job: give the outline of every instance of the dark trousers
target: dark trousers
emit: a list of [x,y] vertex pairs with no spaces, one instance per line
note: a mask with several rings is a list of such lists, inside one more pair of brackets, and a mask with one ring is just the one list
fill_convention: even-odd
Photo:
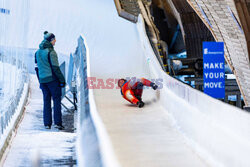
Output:
[[139,82],[138,82],[133,86],[136,88],[133,89],[132,87],[132,91],[133,91],[135,96],[137,97],[141,97],[143,92],[143,85],[144,87],[143,83]]
[[57,125],[62,125],[62,121],[61,106],[61,87],[59,87],[59,82],[57,81],[51,81],[53,82],[45,83],[41,83],[40,86],[41,90],[42,88],[43,96],[43,115],[44,125],[47,126],[51,126],[52,124],[52,114],[51,101],[51,97],[53,98],[54,114],[54,123]]

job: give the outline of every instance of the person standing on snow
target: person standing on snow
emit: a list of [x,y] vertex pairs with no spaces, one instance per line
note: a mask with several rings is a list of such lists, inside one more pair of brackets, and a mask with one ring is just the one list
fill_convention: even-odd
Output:
[[118,85],[121,89],[121,93],[124,99],[125,99],[131,103],[136,105],[140,108],[142,108],[144,106],[144,102],[143,102],[141,97],[143,92],[143,86],[149,86],[153,88],[155,90],[159,87],[154,83],[144,78],[141,78],[141,79],[134,83],[133,82],[132,80],[126,81],[128,80],[123,79],[119,79],[118,81]]
[[43,115],[44,125],[46,129],[51,129],[52,121],[52,117],[51,98],[52,96],[54,107],[54,118],[55,128],[61,130],[65,128],[62,125],[61,101],[61,88],[66,86],[65,85],[65,79],[59,67],[58,58],[57,54],[54,49],[54,44],[55,46],[56,40],[55,35],[52,33],[48,33],[46,30],[44,33],[44,39],[39,46],[39,50],[35,53],[35,62],[37,66],[35,69],[39,80],[40,86],[42,90],[43,94]]

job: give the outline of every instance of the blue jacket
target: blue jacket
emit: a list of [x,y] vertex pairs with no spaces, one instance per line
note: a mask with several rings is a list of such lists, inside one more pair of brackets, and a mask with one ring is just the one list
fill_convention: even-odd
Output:
[[[57,53],[55,51],[53,46],[49,41],[45,40],[43,40],[39,46],[39,50],[35,53],[35,57],[38,69],[39,82],[42,83],[48,83],[52,81],[57,80],[61,83],[65,83],[65,79],[61,71],[59,66]],[[50,56],[50,60],[49,58]]]

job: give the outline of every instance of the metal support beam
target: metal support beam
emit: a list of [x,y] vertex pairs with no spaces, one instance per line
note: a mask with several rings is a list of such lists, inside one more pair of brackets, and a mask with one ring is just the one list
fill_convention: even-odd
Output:
[[240,108],[242,108],[241,101],[241,95],[238,94],[237,97],[236,106]]
[[175,43],[179,33],[180,29],[180,25],[178,24],[176,28],[176,30],[173,37],[170,45],[169,50],[171,50]]

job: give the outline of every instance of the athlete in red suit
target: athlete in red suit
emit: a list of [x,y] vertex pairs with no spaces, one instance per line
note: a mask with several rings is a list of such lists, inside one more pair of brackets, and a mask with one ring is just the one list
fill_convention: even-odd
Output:
[[118,81],[118,85],[121,89],[121,93],[124,99],[125,99],[133,104],[137,105],[140,108],[144,106],[144,103],[141,98],[143,91],[143,86],[149,86],[153,88],[155,90],[159,87],[154,83],[144,78],[139,79],[141,80],[137,80],[137,82],[134,82],[131,80],[128,81],[124,79],[119,79]]

